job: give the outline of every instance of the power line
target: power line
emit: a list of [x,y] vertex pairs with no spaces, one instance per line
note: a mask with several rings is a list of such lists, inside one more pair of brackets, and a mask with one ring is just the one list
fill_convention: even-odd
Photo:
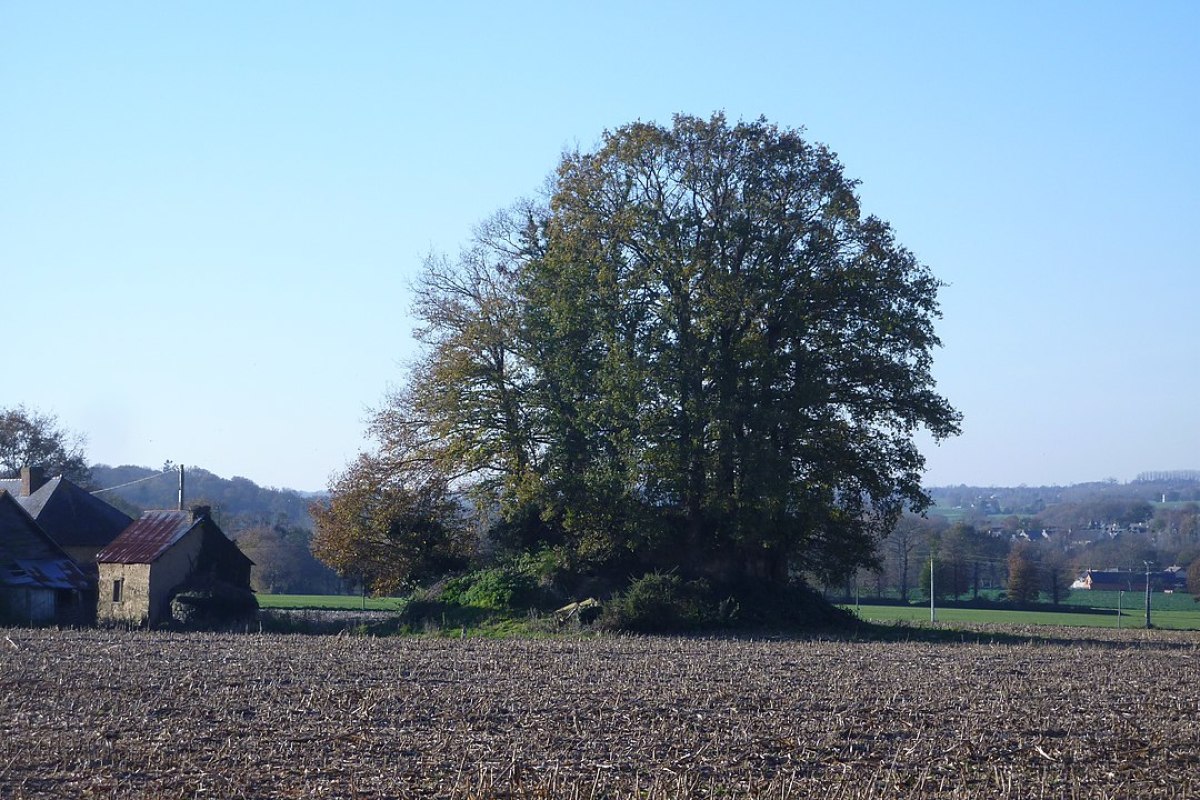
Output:
[[164,475],[176,472],[174,467],[173,467],[159,473],[138,479],[125,483],[119,485],[91,491],[90,494],[94,495],[119,489],[162,477]]

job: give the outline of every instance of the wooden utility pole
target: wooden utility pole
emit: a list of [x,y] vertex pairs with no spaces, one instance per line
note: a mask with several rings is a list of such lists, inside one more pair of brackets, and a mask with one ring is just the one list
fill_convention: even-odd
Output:
[[1146,629],[1152,628],[1151,617],[1151,583],[1150,579],[1151,573],[1151,562],[1145,560],[1144,564],[1146,569],[1145,578],[1145,625]]
[[935,559],[931,553],[930,564],[930,578],[929,582],[930,592],[930,615],[931,623],[936,623],[935,586]]

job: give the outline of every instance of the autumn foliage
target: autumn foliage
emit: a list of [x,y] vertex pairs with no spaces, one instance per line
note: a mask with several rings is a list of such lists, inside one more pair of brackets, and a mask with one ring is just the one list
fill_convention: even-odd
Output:
[[931,366],[939,281],[896,241],[887,223],[861,213],[854,186],[830,150],[762,120],[732,125],[718,114],[707,120],[679,115],[670,127],[638,122],[607,133],[596,151],[566,154],[552,180],[548,203],[524,203],[486,223],[457,260],[431,257],[414,293],[423,355],[372,424],[379,449],[355,462],[332,486],[332,503],[317,511],[317,552],[341,573],[364,575],[376,589],[399,586],[431,571],[444,555],[460,556],[461,503],[473,503],[485,529],[526,550],[554,549],[574,573],[622,580],[661,570],[718,583],[783,583],[802,573],[833,582],[874,561],[877,542],[905,508],[922,509],[929,502],[920,485],[923,460],[912,438],[922,428],[939,438],[955,434],[959,416],[935,390]]

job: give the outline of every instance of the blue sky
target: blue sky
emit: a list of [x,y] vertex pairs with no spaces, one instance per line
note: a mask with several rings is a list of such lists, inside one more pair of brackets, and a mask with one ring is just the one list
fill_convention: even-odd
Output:
[[0,1],[0,269],[6,368],[0,376],[0,406],[34,406],[87,436],[93,462],[158,466],[167,459],[278,486],[317,490],[363,446],[363,422],[413,355],[408,286],[427,252],[455,253],[478,221],[540,188],[564,149],[593,146],[603,131],[637,119],[667,122],[675,112],[771,120],[831,146],[859,187],[865,208],[891,222],[899,239],[946,282],[935,372],[940,388],[964,414],[963,436],[927,450],[927,484],[1043,484],[1131,478],[1144,469],[1200,468],[1197,233],[1200,229],[1200,5],[1192,2],[483,3],[122,2],[116,4]]

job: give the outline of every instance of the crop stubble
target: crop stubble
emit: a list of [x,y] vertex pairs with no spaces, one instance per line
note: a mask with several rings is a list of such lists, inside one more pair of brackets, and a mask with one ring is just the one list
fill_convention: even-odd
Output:
[[1194,634],[1114,632],[1086,642],[1049,638],[1000,643],[753,641],[652,638],[505,640],[181,634],[101,631],[8,630],[0,638],[0,797],[219,797],[275,798],[530,797],[1021,797],[1183,797],[1200,795],[1200,639]]

